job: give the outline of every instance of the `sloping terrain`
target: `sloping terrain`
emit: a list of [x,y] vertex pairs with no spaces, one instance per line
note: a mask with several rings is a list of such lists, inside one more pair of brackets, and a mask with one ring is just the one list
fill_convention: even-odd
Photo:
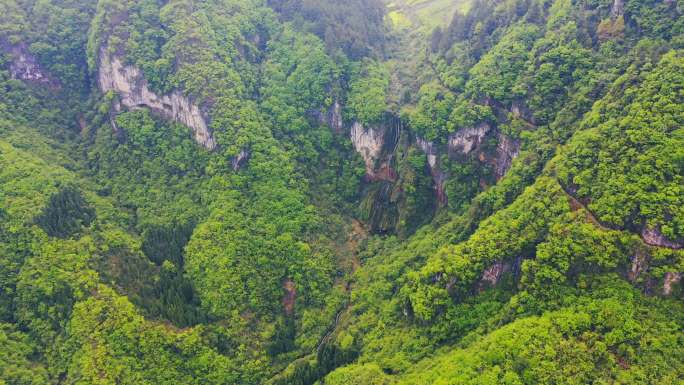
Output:
[[472,1],[184,0],[159,1],[5,0],[0,9],[0,384],[676,384],[684,380],[684,131],[684,21],[680,1],[476,0]]

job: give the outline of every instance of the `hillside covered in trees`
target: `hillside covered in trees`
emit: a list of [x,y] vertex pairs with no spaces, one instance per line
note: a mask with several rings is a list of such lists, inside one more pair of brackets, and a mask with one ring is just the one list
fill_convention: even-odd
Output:
[[684,2],[675,0],[4,0],[0,2],[0,385],[250,384],[289,385],[508,384],[682,384],[684,375]]

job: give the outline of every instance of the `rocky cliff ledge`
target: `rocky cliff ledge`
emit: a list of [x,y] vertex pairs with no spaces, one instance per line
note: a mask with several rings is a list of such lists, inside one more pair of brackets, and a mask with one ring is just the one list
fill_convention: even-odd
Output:
[[149,89],[147,82],[138,68],[131,65],[123,65],[122,60],[118,57],[108,54],[106,49],[103,49],[100,55],[100,61],[98,77],[98,82],[102,92],[112,91],[118,94],[120,101],[120,107],[129,109],[148,108],[167,119],[181,123],[192,129],[196,142],[206,148],[212,150],[216,147],[216,143],[208,127],[200,108],[187,97],[177,90],[167,95],[157,95]]

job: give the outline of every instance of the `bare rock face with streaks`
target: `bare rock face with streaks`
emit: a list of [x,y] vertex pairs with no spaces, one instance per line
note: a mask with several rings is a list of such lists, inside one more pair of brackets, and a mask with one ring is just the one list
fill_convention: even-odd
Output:
[[353,145],[356,151],[361,155],[364,160],[366,168],[366,176],[371,181],[385,180],[386,181],[392,181],[396,179],[396,174],[391,167],[389,157],[391,157],[397,144],[398,136],[398,128],[393,125],[380,125],[376,127],[364,127],[360,122],[354,122],[351,127],[350,136]]
[[631,267],[627,274],[628,279],[633,282],[636,282],[639,277],[642,273],[648,269],[648,264],[647,255],[639,250],[637,250],[631,261]]
[[296,285],[294,281],[288,278],[283,284],[283,289],[285,293],[282,298],[282,302],[284,313],[288,316],[292,316],[294,313],[297,294],[297,290]]
[[251,155],[251,153],[247,150],[242,149],[236,156],[231,159],[231,166],[234,172],[235,171],[239,171],[248,161]]
[[519,155],[520,147],[519,141],[513,139],[502,133],[499,133],[498,138],[498,143],[496,151],[496,156],[493,162],[495,176],[498,181],[500,179],[505,175],[512,165],[513,160]]
[[467,155],[479,146],[491,129],[490,125],[486,123],[482,123],[476,126],[464,128],[450,135],[448,145],[450,155],[460,154]]
[[100,61],[98,81],[102,93],[112,91],[119,95],[121,107],[128,109],[148,108],[167,119],[183,124],[192,129],[195,141],[204,147],[211,150],[216,147],[216,143],[209,129],[205,118],[199,106],[194,103],[187,97],[177,90],[167,95],[158,95],[151,91],[139,68],[131,65],[124,65],[119,57],[108,54],[104,48],[100,56]]
[[441,205],[447,205],[446,185],[445,185],[448,178],[448,175],[441,170],[439,166],[439,158],[438,160],[439,153],[437,148],[434,143],[425,140],[417,136],[416,141],[417,147],[421,149],[426,155],[432,179],[435,187],[437,199]]

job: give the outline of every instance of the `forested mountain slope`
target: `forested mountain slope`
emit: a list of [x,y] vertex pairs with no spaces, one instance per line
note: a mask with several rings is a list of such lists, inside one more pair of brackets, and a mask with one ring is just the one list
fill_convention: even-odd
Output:
[[0,384],[676,384],[684,381],[684,128],[684,4],[676,0],[515,0],[431,1],[226,0],[3,0],[0,9]]

